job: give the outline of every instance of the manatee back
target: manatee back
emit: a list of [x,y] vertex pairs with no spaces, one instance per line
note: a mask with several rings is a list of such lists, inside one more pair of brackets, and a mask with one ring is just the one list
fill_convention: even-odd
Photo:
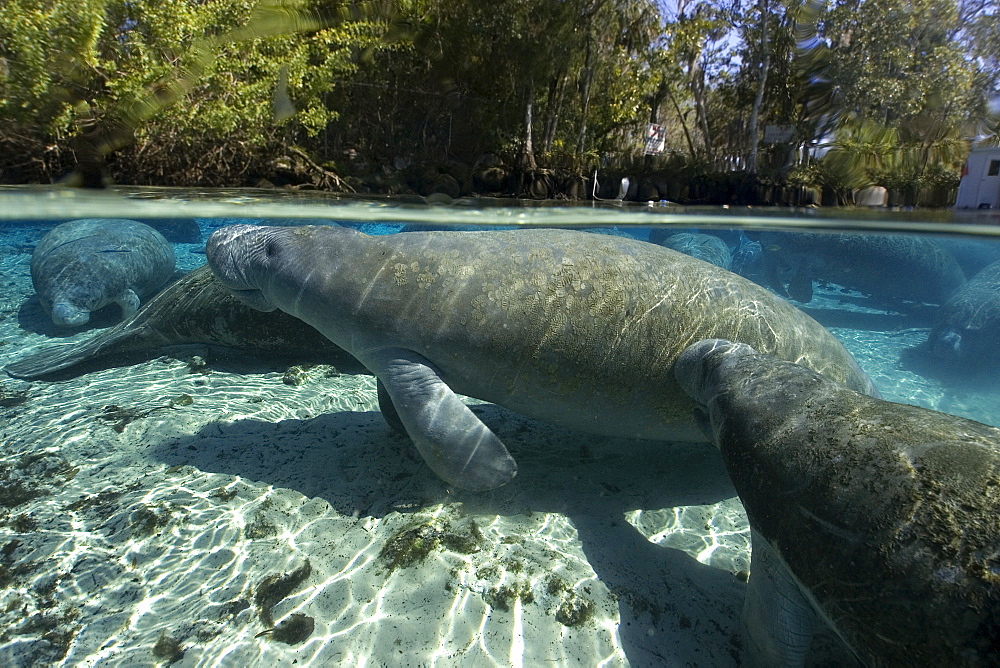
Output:
[[805,234],[801,233],[771,232],[761,237],[772,250],[768,262],[788,262],[804,264],[811,279],[831,281],[869,294],[896,299],[943,303],[966,281],[961,267],[948,249],[932,239],[905,235],[886,235],[818,232]]
[[173,274],[175,261],[172,246],[154,229],[136,221],[116,219],[82,219],[61,224],[44,236],[33,252],[31,263],[32,282],[44,308],[51,313],[53,302],[64,301],[86,311],[94,311],[118,299],[125,290],[132,290],[140,297],[148,296],[162,286]]
[[[653,244],[610,236],[558,230],[521,230],[512,232],[416,233],[371,239],[363,256],[373,260],[349,289],[339,291],[348,303],[361,294],[381,308],[363,314],[365,331],[375,332],[381,345],[411,347],[453,374],[448,380],[455,390],[549,420],[554,416],[537,414],[538,406],[552,404],[552,395],[565,397],[565,404],[620,410],[622,406],[645,406],[663,422],[690,423],[691,402],[673,380],[672,367],[677,355],[693,341],[714,337],[740,340],[785,359],[794,360],[869,394],[877,391],[844,347],[815,320],[755,283],[720,268]],[[485,375],[492,380],[486,388],[475,379]],[[380,275],[374,285],[369,276]]]

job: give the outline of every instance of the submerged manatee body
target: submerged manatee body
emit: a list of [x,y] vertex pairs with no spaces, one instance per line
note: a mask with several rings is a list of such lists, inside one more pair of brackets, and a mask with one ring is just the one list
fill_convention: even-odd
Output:
[[172,246],[155,229],[136,221],[120,219],[82,219],[60,224],[42,238],[33,252],[30,268],[33,285],[44,309],[51,317],[55,325],[65,327],[81,326],[89,322],[90,313],[117,302],[125,318],[137,312],[141,298],[158,290],[173,275],[175,260]]
[[693,345],[681,354],[674,369],[681,385],[699,405],[701,420],[719,449],[751,523],[752,561],[743,620],[751,666],[802,666],[815,625],[827,623],[868,666],[983,666],[1000,664],[1000,429],[962,418],[864,396],[803,367],[760,354],[747,345],[709,339]]
[[760,235],[760,239],[767,251],[764,258],[765,282],[779,293],[804,303],[812,300],[813,280],[828,281],[878,298],[942,304],[966,281],[960,266],[949,250],[933,239],[907,235],[814,232],[768,232]]
[[[733,255],[728,245],[719,236],[703,233],[681,232],[664,236],[663,240],[655,242],[666,247],[713,264],[727,270],[731,268]],[[651,242],[655,236],[651,234],[650,238]]]
[[254,309],[280,309],[308,323],[363,363],[381,381],[384,413],[394,412],[430,467],[447,482],[467,489],[488,489],[508,482],[517,469],[502,442],[455,396],[456,392],[492,402],[537,419],[600,434],[660,440],[706,440],[691,418],[692,405],[671,374],[674,359],[689,343],[711,336],[727,336],[799,362],[862,391],[874,393],[873,386],[841,344],[813,319],[754,283],[719,268],[664,248],[624,238],[561,230],[524,230],[489,232],[421,232],[373,237],[354,230],[324,226],[264,227],[240,225],[216,230],[207,245],[209,263],[219,280]]
[[942,359],[968,364],[996,366],[1000,361],[1000,260],[984,268],[938,309],[935,324],[928,338],[928,348],[933,355]]
[[204,265],[182,277],[154,296],[131,317],[86,341],[71,345],[59,344],[44,348],[6,366],[4,371],[15,378],[36,379],[58,374],[64,377],[101,363],[114,366],[139,359],[147,359],[180,347],[195,344],[242,350],[258,355],[277,355],[297,360],[320,360],[348,366],[356,366],[352,359],[319,332],[282,312],[265,313],[251,308],[238,299],[214,277],[208,266]]

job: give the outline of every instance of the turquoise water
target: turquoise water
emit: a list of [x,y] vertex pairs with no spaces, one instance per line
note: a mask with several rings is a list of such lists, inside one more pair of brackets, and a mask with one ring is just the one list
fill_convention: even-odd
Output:
[[[510,448],[520,467],[516,480],[494,491],[470,492],[448,486],[427,469],[409,440],[389,430],[381,416],[373,377],[343,358],[279,343],[267,350],[169,339],[59,370],[57,375],[0,380],[0,465],[1,661],[7,665],[145,665],[177,659],[175,665],[562,665],[737,665],[740,656],[739,615],[749,564],[748,523],[717,452],[706,444],[645,441],[560,428],[469,398],[475,412]],[[664,205],[542,205],[460,200],[432,205],[396,200],[364,201],[293,192],[129,190],[101,193],[12,188],[0,190],[0,365],[55,357],[109,331],[121,319],[115,305],[95,314],[86,327],[55,328],[36,297],[29,271],[33,246],[60,221],[94,217],[139,219],[169,232],[178,276],[206,264],[205,243],[212,231],[231,224],[340,224],[378,235],[428,228],[565,227],[675,246],[723,265],[776,293],[825,327],[845,346],[884,398],[1000,426],[1000,354],[992,357],[1000,313],[975,324],[980,346],[967,356],[948,356],[927,343],[946,303],[983,268],[1000,259],[1000,228],[995,214],[733,209],[700,210]],[[815,641],[812,665],[839,665],[846,652],[830,634]],[[1000,301],[979,295],[985,314]]]

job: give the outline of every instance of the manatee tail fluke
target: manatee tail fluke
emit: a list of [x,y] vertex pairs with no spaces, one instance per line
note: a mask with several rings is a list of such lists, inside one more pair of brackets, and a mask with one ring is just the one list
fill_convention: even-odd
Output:
[[120,330],[97,335],[84,343],[70,343],[47,346],[4,367],[4,371],[11,377],[26,380],[35,380],[68,368],[80,363],[92,360],[107,354],[112,347],[123,339],[130,338],[131,334]]

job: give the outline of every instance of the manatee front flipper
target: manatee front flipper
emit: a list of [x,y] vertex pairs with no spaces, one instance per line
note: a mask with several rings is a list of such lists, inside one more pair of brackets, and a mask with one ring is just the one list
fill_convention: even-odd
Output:
[[815,613],[787,567],[768,542],[756,532],[751,530],[751,573],[742,613],[743,635],[747,645],[748,665],[764,667],[779,666],[802,666],[815,628]]
[[130,317],[136,313],[140,305],[140,297],[131,289],[125,289],[119,297],[115,300],[121,308],[122,316],[126,318]]
[[498,487],[510,481],[516,473],[516,464],[503,444],[472,412],[443,381],[434,367],[428,360],[413,351],[401,349],[383,349],[367,355],[362,361],[380,380],[390,401],[379,401],[384,409],[387,405],[395,410],[386,411],[386,420],[393,426],[393,411],[426,462],[438,476],[456,487],[477,491]]
[[377,378],[377,397],[380,410],[386,422],[393,430],[405,435],[407,435],[406,429],[401,420],[392,402],[391,396],[382,381]]

